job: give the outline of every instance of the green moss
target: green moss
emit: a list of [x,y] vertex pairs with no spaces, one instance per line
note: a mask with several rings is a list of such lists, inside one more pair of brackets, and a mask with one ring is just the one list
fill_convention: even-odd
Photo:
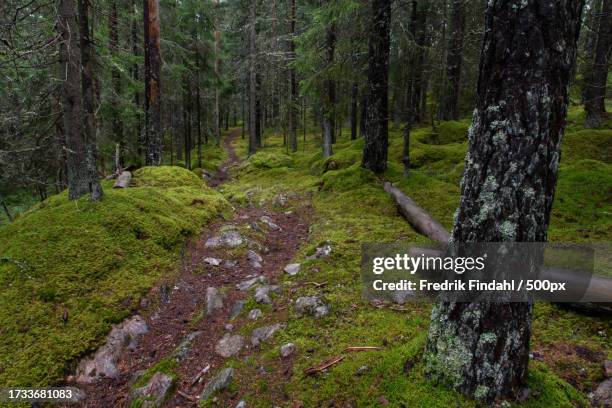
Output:
[[284,167],[290,167],[293,165],[293,161],[291,157],[287,155],[282,153],[278,153],[272,154],[270,152],[260,151],[249,157],[247,163],[251,166],[258,169],[274,169]]
[[144,386],[157,372],[163,373],[174,379],[176,376],[175,369],[179,366],[175,359],[169,358],[165,358],[160,360],[156,363],[143,372],[141,376],[132,384],[131,388],[134,389]]
[[161,166],[157,167],[144,167],[139,169],[134,172],[132,181],[134,187],[160,187],[164,188],[190,186],[188,187],[202,187],[203,183],[202,179],[192,172],[181,167],[173,166]]
[[[103,202],[93,203],[86,198],[68,202],[65,192],[50,198],[21,216],[12,224],[0,230],[0,329],[2,340],[0,344],[0,384],[23,386],[49,385],[61,380],[66,372],[66,364],[100,345],[112,325],[131,314],[143,296],[161,279],[170,279],[176,268],[178,253],[187,236],[199,232],[202,225],[228,209],[228,202],[216,192],[202,185],[194,174],[184,169],[164,167],[158,169],[143,168],[137,174],[138,184],[148,186],[117,190],[107,189]],[[149,185],[167,186],[160,189]]]
[[441,122],[436,129],[430,133],[424,138],[422,139],[423,143],[439,145],[454,143],[466,142],[468,130],[470,123],[467,121],[453,121]]

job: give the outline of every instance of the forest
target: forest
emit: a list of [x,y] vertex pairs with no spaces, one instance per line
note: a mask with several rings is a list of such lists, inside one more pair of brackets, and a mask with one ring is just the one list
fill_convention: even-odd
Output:
[[[0,406],[159,407],[612,407],[612,123],[611,110],[612,0],[2,0],[0,8]],[[364,269],[368,244],[451,248],[481,243],[579,245],[591,253],[586,293],[600,293],[599,301],[539,301],[423,299],[400,289],[383,298],[366,297]],[[571,276],[581,276],[574,256],[552,260],[535,254],[523,261],[575,267]]]

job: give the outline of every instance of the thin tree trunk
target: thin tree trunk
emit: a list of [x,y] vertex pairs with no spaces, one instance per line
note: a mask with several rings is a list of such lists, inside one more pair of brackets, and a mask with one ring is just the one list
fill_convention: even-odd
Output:
[[357,137],[357,126],[358,104],[358,86],[357,82],[353,82],[351,88],[351,109],[350,118],[351,136],[351,140],[355,140]]
[[366,113],[365,141],[362,162],[362,166],[377,173],[385,171],[387,166],[388,144],[388,87],[390,40],[391,0],[371,0],[372,19],[370,24],[368,79],[367,83],[368,91],[368,106]]
[[461,77],[461,72],[463,60],[463,44],[465,24],[465,0],[452,0],[452,7],[450,19],[450,27],[451,37],[448,42],[447,58],[446,65],[446,85],[441,96],[441,102],[438,116],[440,120],[459,120],[459,114],[458,104],[460,91]]
[[250,60],[249,81],[249,141],[248,152],[250,156],[255,153],[258,147],[258,140],[256,126],[257,119],[256,104],[257,95],[256,72],[257,59],[256,50],[256,2],[252,1],[250,5],[250,15],[249,22],[250,26],[249,45]]
[[[573,70],[583,1],[551,2],[512,0],[491,0],[487,5],[485,35],[482,48],[476,106],[472,122],[460,203],[451,239],[456,243],[495,242],[545,242],[555,190],[561,143],[568,105],[568,86]],[[498,399],[513,397],[526,380],[532,312],[532,303],[470,303],[440,302],[433,309],[424,361],[428,376],[489,404]]]
[[184,88],[183,93],[183,107],[184,129],[184,138],[185,160],[185,166],[187,169],[191,169],[191,121],[192,112],[191,101],[191,86],[187,72],[184,74],[183,83]]
[[[292,152],[296,152],[298,148],[297,137],[298,108],[297,91],[297,84],[295,68],[290,67],[289,72],[290,81],[289,118],[289,147]],[[295,0],[290,0],[290,35],[291,37],[289,43],[289,63],[292,63],[295,59],[295,44],[294,40],[296,24],[296,7]]]
[[163,145],[162,141],[161,122],[161,82],[160,27],[159,0],[143,0],[144,28],[145,72],[145,132],[146,154],[145,161],[146,165],[155,166],[161,165],[162,161],[162,149]]
[[[324,85],[326,95],[323,105],[324,106],[323,119],[323,155],[325,158],[329,157],[333,154],[333,150],[332,146],[335,139],[335,126],[334,117],[336,93],[335,82],[333,79],[326,79]],[[331,23],[326,32],[326,38],[325,42],[326,46],[326,67],[330,67],[333,63],[335,50],[336,36],[336,30],[335,23]]]
[[[121,146],[119,159],[122,168],[124,165],[124,161],[123,152],[125,148],[125,142],[123,132],[123,123],[120,114],[120,104],[122,89],[120,69],[113,65],[111,73],[113,89],[112,102],[112,119],[111,119],[114,138]],[[117,0],[111,0],[109,18],[109,48],[112,55],[117,55],[119,51],[118,13],[117,10]]]
[[[214,114],[215,116],[214,122],[215,128],[214,130],[215,134],[216,145],[220,146],[221,131],[220,110],[220,81],[221,59],[221,33],[218,27],[219,23],[218,20],[215,24],[214,39],[215,37],[215,57],[214,70],[216,78],[215,89]],[[219,9],[219,0],[215,0],[215,8]]]
[[[137,18],[139,14],[137,7],[136,0],[132,0],[132,5],[133,13],[131,30],[132,42],[132,53],[134,57],[138,57],[140,55],[138,46],[139,42],[138,37],[138,29]],[[141,114],[137,113],[136,127],[135,132],[134,139],[136,142],[138,154],[141,158],[145,149],[145,143],[142,126],[142,121]],[[135,83],[140,82],[140,70],[139,65],[136,61],[132,67],[132,77]],[[140,92],[134,92],[134,105],[139,109],[141,104],[140,99]]]
[[600,10],[597,10],[598,24],[596,44],[594,48],[594,52],[590,59],[590,65],[588,73],[585,78],[585,88],[583,96],[586,116],[584,126],[588,128],[596,128],[601,126],[602,118],[606,111],[605,106],[606,89],[610,57],[612,52],[612,1],[608,0],[602,1]]
[[0,193],[0,204],[1,204],[9,222],[12,222],[13,220],[7,205],[6,204],[2,195]]

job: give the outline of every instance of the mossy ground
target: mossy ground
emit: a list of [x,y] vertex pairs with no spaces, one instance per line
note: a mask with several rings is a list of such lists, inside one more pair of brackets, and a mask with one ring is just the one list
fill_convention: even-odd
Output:
[[36,205],[16,219],[14,223],[0,229],[0,344],[0,383],[4,386],[30,386],[55,384],[67,373],[67,364],[101,344],[113,323],[117,323],[137,309],[140,300],[159,280],[170,279],[175,272],[180,251],[187,236],[198,233],[207,222],[228,210],[228,203],[220,194],[209,188],[190,171],[177,167],[141,168],[134,176],[135,188],[112,190],[110,182],[105,182],[105,196],[102,202],[93,203],[86,197],[76,201],[69,201],[65,192]]
[[[392,407],[425,407],[474,406],[474,402],[424,379],[421,357],[426,340],[431,308],[429,304],[408,304],[402,308],[374,307],[360,298],[360,247],[363,242],[427,241],[398,216],[395,205],[383,190],[379,178],[359,166],[363,140],[347,141],[347,131],[334,146],[335,155],[325,161],[322,157],[317,135],[308,134],[306,149],[301,143],[298,153],[288,154],[280,136],[266,134],[264,147],[239,170],[237,180],[224,186],[224,193],[228,199],[241,203],[249,202],[259,205],[274,204],[277,194],[291,191],[311,200],[315,211],[310,239],[295,257],[305,271],[296,278],[284,277],[283,287],[294,289],[291,298],[317,293],[331,305],[331,315],[321,320],[290,315],[288,326],[258,353],[246,360],[229,363],[239,368],[237,383],[249,406],[269,408],[287,396],[307,406],[380,406],[383,396]],[[599,242],[611,239],[610,151],[612,135],[609,124],[602,130],[586,130],[579,126],[581,111],[570,112],[570,122],[563,146],[563,155],[549,238],[555,241]],[[390,168],[383,177],[391,180],[449,229],[459,200],[459,185],[467,143],[465,135],[469,121],[443,123],[434,131],[426,126],[412,130],[411,149],[413,167],[408,178],[402,176],[401,154],[402,140],[399,130],[390,132]],[[612,324],[610,320],[578,314],[550,304],[536,304],[531,349],[547,352],[562,344],[571,344],[607,358],[612,358]],[[601,362],[595,363],[573,355],[572,366],[532,360],[528,383],[533,395],[522,407],[569,407],[587,405],[587,392],[604,377]],[[317,377],[303,376],[303,369],[340,354],[345,347],[357,345],[384,346],[384,350],[349,354],[343,361]],[[298,346],[291,378],[261,375],[262,368],[268,372],[283,370],[277,347],[290,340]],[[303,259],[325,240],[331,243],[333,251],[330,257],[312,261]],[[237,140],[237,153],[246,160],[246,141]],[[576,363],[587,372],[575,377]],[[319,289],[307,282],[325,283]],[[405,361],[411,361],[412,368],[405,370]],[[361,366],[369,367],[364,373],[357,373]],[[259,163],[264,158],[274,158],[267,163]],[[554,356],[563,362],[562,352]],[[599,148],[592,148],[593,138]]]

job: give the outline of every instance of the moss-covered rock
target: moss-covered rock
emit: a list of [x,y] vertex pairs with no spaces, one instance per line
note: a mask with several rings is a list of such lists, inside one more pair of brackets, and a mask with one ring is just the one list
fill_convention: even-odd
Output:
[[202,187],[203,183],[202,179],[192,172],[184,168],[175,166],[160,166],[156,167],[144,167],[135,171],[133,175],[133,187],[160,187],[164,188],[177,187]]
[[272,169],[286,167],[293,167],[293,159],[289,156],[285,154],[281,153],[273,153],[265,151],[260,151],[249,157],[247,164],[258,169]]

